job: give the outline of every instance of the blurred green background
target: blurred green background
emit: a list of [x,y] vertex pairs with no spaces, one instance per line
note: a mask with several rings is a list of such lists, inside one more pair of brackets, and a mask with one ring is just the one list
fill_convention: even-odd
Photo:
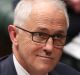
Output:
[[13,19],[12,21],[13,13],[12,7],[11,3],[12,5],[11,0],[0,0],[0,56],[2,56],[6,54],[10,54],[11,52],[11,43],[8,33],[8,25],[11,24],[12,24]]

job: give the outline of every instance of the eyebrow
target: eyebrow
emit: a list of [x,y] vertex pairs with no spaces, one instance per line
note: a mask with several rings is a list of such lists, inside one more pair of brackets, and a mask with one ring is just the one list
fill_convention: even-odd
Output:
[[39,27],[38,26],[37,30],[40,31],[47,33],[49,33],[49,30],[45,28]]
[[[38,27],[36,31],[40,31],[46,33],[50,33],[50,31],[46,28],[42,27]],[[52,30],[55,32],[52,34],[62,33],[60,34],[65,34],[67,33],[63,30]]]

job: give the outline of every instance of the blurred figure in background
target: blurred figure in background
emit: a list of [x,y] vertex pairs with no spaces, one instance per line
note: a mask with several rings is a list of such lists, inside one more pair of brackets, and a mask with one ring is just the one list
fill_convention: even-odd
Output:
[[68,11],[69,15],[70,23],[70,27],[68,31],[68,37],[69,35],[67,42],[67,43],[71,41],[74,37],[78,35],[80,31],[80,0],[64,0],[67,4]]
[[79,13],[80,15],[80,0],[63,0],[68,4],[69,8],[71,8],[75,13]]
[[[69,55],[72,56],[70,60],[70,58],[69,56],[70,61],[68,61],[70,64],[71,65],[80,71],[80,65],[77,63],[80,63],[80,0],[63,0],[66,2],[69,16],[70,22],[70,26],[68,30],[68,35],[66,44],[64,48],[64,52]],[[68,58],[68,57],[67,56],[67,58]],[[65,59],[65,58],[64,57],[64,59]],[[75,60],[76,60],[76,61],[75,62]]]

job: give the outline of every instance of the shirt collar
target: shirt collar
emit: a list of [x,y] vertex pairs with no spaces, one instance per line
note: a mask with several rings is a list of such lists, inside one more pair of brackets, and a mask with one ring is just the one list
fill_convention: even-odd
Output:
[[14,64],[17,74],[18,75],[30,75],[19,63],[14,55],[13,56],[13,60]]

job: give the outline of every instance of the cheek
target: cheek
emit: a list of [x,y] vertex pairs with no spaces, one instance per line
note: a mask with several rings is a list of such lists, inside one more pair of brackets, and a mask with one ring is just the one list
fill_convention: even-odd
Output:
[[41,48],[40,45],[37,45],[33,43],[35,42],[25,41],[21,44],[23,45],[20,47],[20,55],[22,59],[20,60],[26,64],[24,65],[28,65],[24,67],[27,67],[25,68],[29,67],[33,67],[35,70],[36,65],[41,65],[36,63],[39,61],[36,56],[37,52],[40,52],[38,50]]
[[63,51],[62,48],[58,49],[59,48],[55,48],[53,54],[56,60],[59,60],[62,55]]
[[34,54],[40,47],[41,49],[41,45],[40,44],[36,44],[36,43],[32,41],[31,35],[29,34],[26,35],[25,33],[21,33],[19,39],[18,37],[19,41],[18,39],[19,49],[20,51],[25,54],[25,56],[33,53]]
[[20,42],[19,47],[20,53],[23,57],[23,58],[31,61],[35,60],[36,55],[35,57],[35,55],[37,52],[41,47],[39,44],[37,44],[34,42],[29,38],[30,39],[25,38],[23,40],[22,38],[22,42],[20,39]]

